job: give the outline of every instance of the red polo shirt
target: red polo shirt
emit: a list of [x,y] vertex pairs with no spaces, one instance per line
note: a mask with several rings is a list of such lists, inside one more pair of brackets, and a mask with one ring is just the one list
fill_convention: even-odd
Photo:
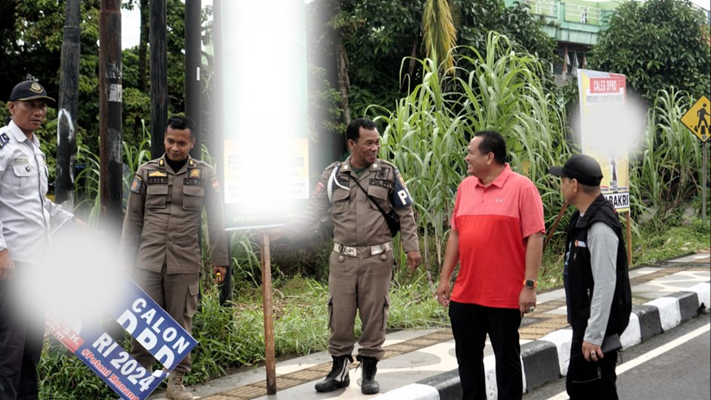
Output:
[[452,229],[459,234],[459,255],[460,269],[451,297],[453,301],[498,308],[519,308],[518,301],[525,272],[525,238],[537,232],[545,233],[543,209],[542,201],[535,185],[527,178],[512,171],[507,163],[504,170],[488,187],[484,187],[479,179],[472,176],[465,179],[458,188],[451,223]]

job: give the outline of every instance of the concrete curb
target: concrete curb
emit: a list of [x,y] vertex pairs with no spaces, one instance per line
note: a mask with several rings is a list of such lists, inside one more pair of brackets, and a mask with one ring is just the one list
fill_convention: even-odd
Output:
[[[656,335],[669,330],[691,319],[708,310],[711,291],[711,284],[707,282],[693,286],[686,291],[677,292],[651,301],[641,306],[634,306],[629,325],[621,337],[623,350],[645,341]],[[525,391],[529,392],[567,373],[572,332],[569,327],[548,334],[542,338],[523,345],[521,351]],[[461,400],[462,390],[457,369],[428,378],[414,384],[407,385],[377,397],[384,400],[406,399],[421,400]],[[492,355],[484,359],[488,399],[493,399],[497,397],[495,370],[495,361]]]

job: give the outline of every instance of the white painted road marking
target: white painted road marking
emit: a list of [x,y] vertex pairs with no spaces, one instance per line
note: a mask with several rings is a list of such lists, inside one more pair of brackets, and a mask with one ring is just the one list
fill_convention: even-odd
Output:
[[[616,372],[618,376],[623,373],[642,364],[691,340],[707,332],[711,329],[711,324],[708,324],[691,332],[642,355],[617,367]],[[570,399],[565,391],[547,399],[548,400],[565,400]]]

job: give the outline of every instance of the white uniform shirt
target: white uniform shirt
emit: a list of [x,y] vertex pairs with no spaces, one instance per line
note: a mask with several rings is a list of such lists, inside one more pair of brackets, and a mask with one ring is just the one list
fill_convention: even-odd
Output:
[[48,239],[51,224],[58,225],[74,216],[45,197],[48,189],[48,172],[45,156],[42,152],[36,134],[31,141],[13,121],[10,124],[0,129],[0,250],[8,249],[10,257],[15,261],[35,263],[39,262]]

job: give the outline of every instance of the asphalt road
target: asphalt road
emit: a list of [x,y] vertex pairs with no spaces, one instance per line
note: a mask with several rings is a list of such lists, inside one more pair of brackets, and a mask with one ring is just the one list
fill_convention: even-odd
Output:
[[[617,366],[618,380],[618,394],[620,399],[671,400],[681,399],[698,400],[711,399],[711,336],[709,332],[711,321],[711,314],[706,313],[672,330],[622,352],[622,362]],[[524,395],[524,400],[563,400],[568,399],[565,389],[565,379],[563,378]]]

